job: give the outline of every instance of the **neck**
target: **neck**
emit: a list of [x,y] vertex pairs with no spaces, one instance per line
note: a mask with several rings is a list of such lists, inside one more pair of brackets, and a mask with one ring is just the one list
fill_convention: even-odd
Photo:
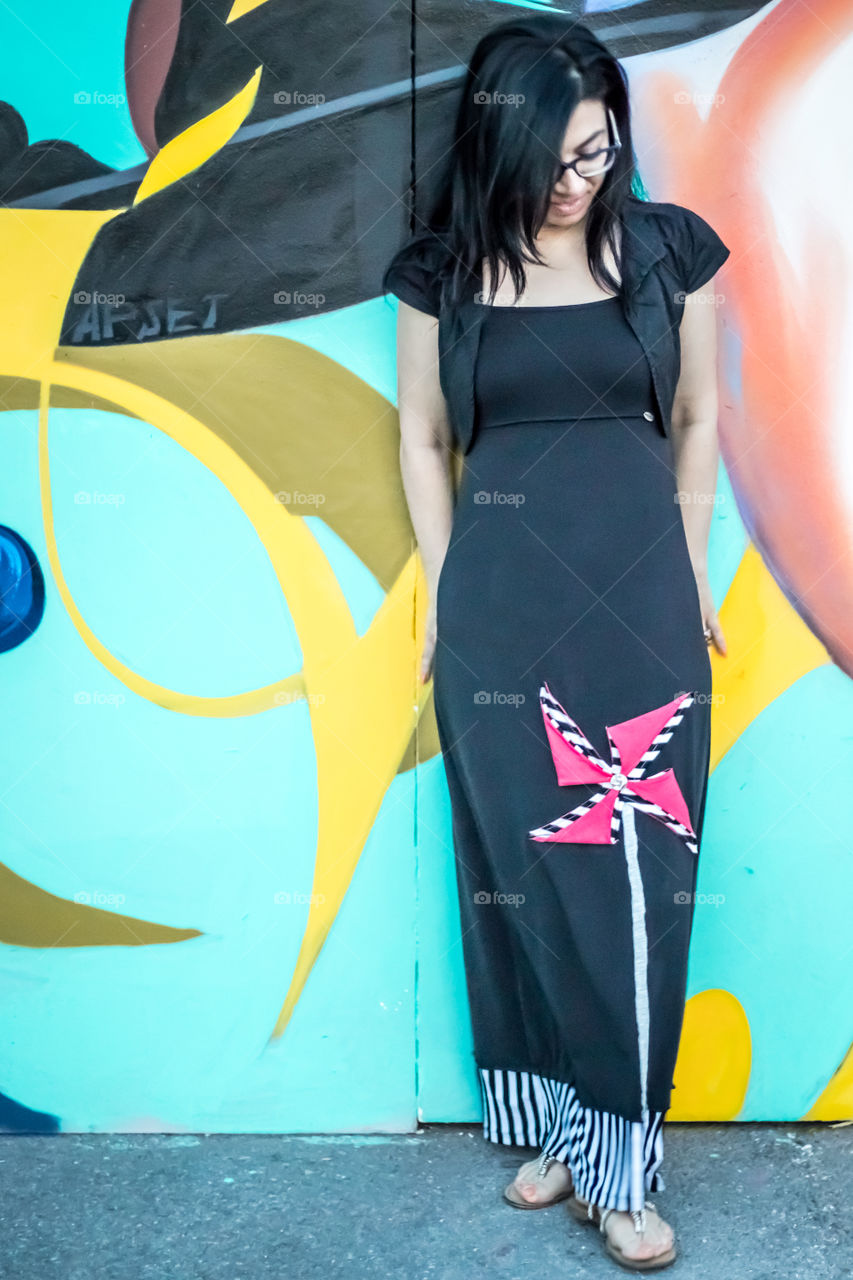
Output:
[[538,249],[546,256],[550,254],[558,258],[566,255],[576,255],[578,251],[585,243],[586,217],[579,222],[565,227],[561,227],[545,224],[536,237],[535,242]]

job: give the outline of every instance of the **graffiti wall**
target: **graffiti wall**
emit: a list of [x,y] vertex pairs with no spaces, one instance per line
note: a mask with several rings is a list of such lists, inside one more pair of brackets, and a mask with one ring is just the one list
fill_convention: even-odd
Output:
[[[0,818],[0,1127],[28,1131],[389,1131],[480,1117],[462,965],[449,807],[429,690],[416,683],[425,587],[399,476],[393,300],[378,293],[383,266],[424,209],[467,56],[479,36],[512,12],[501,0],[424,0],[412,7],[283,5],[277,0],[136,0],[105,7],[95,27],[53,0],[23,20],[5,10],[0,118],[0,427],[5,465],[0,473],[0,679],[5,710]],[[852,44],[850,6],[827,0],[704,11],[665,4],[573,6],[623,60],[631,81],[640,176],[651,198],[685,203],[707,216],[733,251],[720,275],[722,457],[711,544],[712,579],[730,652],[714,661],[713,763],[673,1119],[844,1119],[853,1115],[848,919],[853,849],[837,814],[851,771],[853,565],[844,347],[850,256],[843,172],[827,165]]]

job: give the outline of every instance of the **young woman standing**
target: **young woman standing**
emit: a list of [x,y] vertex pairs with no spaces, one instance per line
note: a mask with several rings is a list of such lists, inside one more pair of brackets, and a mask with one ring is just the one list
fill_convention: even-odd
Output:
[[[645,1194],[662,1190],[663,1119],[669,1105],[685,1003],[688,951],[709,765],[711,671],[707,645],[726,650],[708,584],[705,554],[718,464],[715,309],[708,282],[730,252],[705,220],[681,206],[636,199],[626,75],[588,28],[558,15],[536,15],[501,24],[479,42],[468,69],[446,181],[427,228],[395,255],[383,283],[399,298],[398,383],[403,481],[431,595],[421,676],[433,675],[436,716],[451,802],[465,965],[487,1139],[541,1150],[503,1194],[510,1205],[533,1210],[564,1200],[578,1221],[598,1223],[610,1254],[630,1268],[649,1271],[674,1261],[673,1233]],[[456,494],[448,455],[455,445],[465,456]]]

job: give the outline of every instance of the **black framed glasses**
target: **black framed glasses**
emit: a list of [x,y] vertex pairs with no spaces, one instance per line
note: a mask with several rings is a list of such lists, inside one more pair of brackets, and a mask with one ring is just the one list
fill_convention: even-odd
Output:
[[555,167],[555,183],[569,170],[573,170],[581,178],[592,177],[607,170],[612,166],[621,147],[616,121],[611,108],[606,108],[612,141],[608,146],[578,157],[570,162],[557,161]]

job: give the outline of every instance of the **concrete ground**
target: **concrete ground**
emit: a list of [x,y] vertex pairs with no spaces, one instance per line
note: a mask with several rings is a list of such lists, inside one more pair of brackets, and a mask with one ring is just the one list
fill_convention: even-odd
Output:
[[[325,1280],[329,1277],[467,1280],[477,1275],[525,1280],[628,1275],[604,1254],[598,1230],[573,1222],[562,1205],[527,1213],[504,1205],[499,1192],[534,1150],[493,1146],[483,1140],[479,1126],[436,1125],[412,1135],[327,1136],[227,1135],[0,1135],[0,1275],[18,1280],[277,1280]],[[695,1280],[828,1280],[853,1275],[853,1227],[851,1223],[853,1124],[666,1124],[665,1191],[651,1197],[675,1230],[680,1257],[660,1274]]]

